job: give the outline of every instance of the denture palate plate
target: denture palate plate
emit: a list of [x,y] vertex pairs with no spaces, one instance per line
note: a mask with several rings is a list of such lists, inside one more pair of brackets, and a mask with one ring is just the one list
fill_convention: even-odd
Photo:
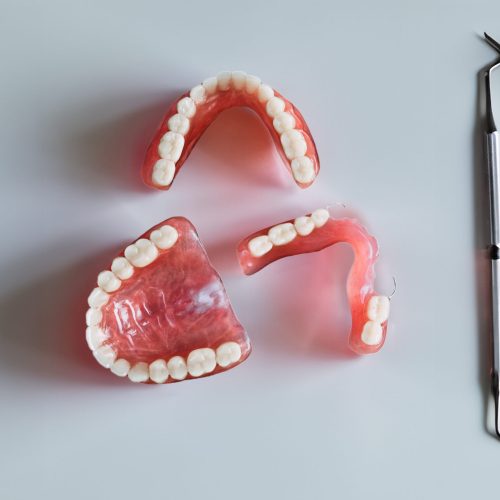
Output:
[[241,267],[245,274],[253,274],[276,260],[300,254],[320,251],[337,243],[344,242],[352,246],[354,253],[354,260],[347,281],[347,293],[352,316],[352,324],[349,342],[351,349],[360,354],[374,353],[381,348],[385,340],[390,309],[389,297],[373,293],[375,275],[374,268],[378,255],[378,249],[376,241],[357,220],[348,218],[332,219],[327,209],[320,208],[308,215],[300,216],[292,221],[286,221],[255,233],[242,240],[238,246],[238,256]]
[[[250,345],[246,333],[234,315],[220,278],[212,267],[191,223],[182,217],[174,217],[156,226],[125,248],[123,254],[112,261],[111,270],[102,271],[97,278],[98,285],[89,295],[88,302],[90,307],[86,313],[86,341],[97,362],[119,377],[127,377],[131,382],[163,384],[210,375],[231,368],[246,359],[250,352]],[[207,346],[206,341],[212,341],[214,348]]]
[[149,147],[142,167],[143,179],[149,186],[161,189],[168,189],[199,138],[204,131],[220,112],[230,107],[239,106],[249,106],[259,115],[270,132],[276,145],[296,182],[300,187],[307,187],[313,182],[319,170],[319,161],[315,145],[306,123],[298,110],[288,101],[267,84],[263,83],[259,77],[240,71],[223,71],[216,76],[204,80],[178,99],[170,108]]

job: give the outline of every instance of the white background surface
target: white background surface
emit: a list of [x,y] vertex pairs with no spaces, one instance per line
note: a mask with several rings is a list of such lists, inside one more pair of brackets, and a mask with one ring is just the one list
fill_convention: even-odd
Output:
[[[495,56],[477,34],[485,30],[500,37],[500,3],[496,1],[340,2],[166,2],[2,1],[0,19],[0,148],[1,162],[0,329],[0,497],[11,500],[34,498],[68,499],[205,498],[369,499],[483,498],[496,493],[500,445],[487,431],[488,345],[481,323],[483,277],[481,203],[474,190],[481,187],[481,141],[476,134],[477,71]],[[252,338],[254,351],[247,363],[225,374],[197,381],[159,387],[137,386],[117,378],[97,366],[84,344],[84,303],[97,275],[124,244],[171,215],[185,215],[193,221],[227,287],[233,306]],[[242,69],[259,75],[298,106],[312,129],[323,165],[315,186],[304,192],[293,186],[264,127],[252,113],[236,109],[221,116],[200,141],[169,193],[157,193],[142,187],[138,170],[143,151],[172,98],[222,69]],[[398,282],[386,345],[379,354],[358,359],[346,352],[349,323],[344,286],[351,256],[348,246],[278,262],[250,279],[240,275],[233,250],[240,238],[257,229],[329,203],[340,203],[359,215],[379,241],[378,290],[390,294],[393,274]]]

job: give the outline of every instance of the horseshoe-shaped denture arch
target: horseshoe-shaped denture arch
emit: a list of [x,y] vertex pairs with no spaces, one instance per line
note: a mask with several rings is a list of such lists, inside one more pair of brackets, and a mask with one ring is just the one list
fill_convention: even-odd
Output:
[[374,292],[375,273],[374,268],[378,255],[378,246],[376,241],[358,221],[349,218],[333,219],[327,209],[318,209],[310,214],[272,226],[252,234],[240,242],[237,249],[240,266],[245,274],[250,275],[260,270],[269,264],[282,258],[305,253],[316,252],[340,242],[346,242],[352,246],[354,253],[354,261],[347,280],[347,295],[351,310],[352,324],[349,339],[349,347],[358,354],[367,354],[377,352],[383,345],[385,340],[390,309],[390,301],[388,297]]
[[88,297],[89,308],[86,314],[86,340],[95,358],[101,365],[120,377],[128,377],[132,382],[168,383],[215,374],[234,367],[244,361],[250,353],[250,344],[246,332],[235,316],[220,277],[210,263],[193,225],[184,217],[173,217],[155,226],[130,245],[113,260],[109,270],[102,271],[97,278],[97,284]]
[[305,188],[312,184],[319,171],[319,160],[315,144],[305,120],[295,106],[267,84],[261,82],[260,78],[240,71],[218,73],[216,77],[208,78],[184,94],[171,105],[147,150],[142,167],[142,176],[146,185],[158,189],[167,190],[198,140],[206,129],[222,111],[232,107],[245,106],[255,111],[269,130],[280,154],[298,186]]

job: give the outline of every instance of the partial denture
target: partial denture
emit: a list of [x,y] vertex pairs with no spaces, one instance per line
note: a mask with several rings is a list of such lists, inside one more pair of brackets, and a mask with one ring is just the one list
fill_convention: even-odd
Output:
[[192,224],[186,218],[174,217],[154,227],[125,249],[123,254],[114,259],[110,269],[99,273],[96,287],[89,295],[88,301],[86,341],[97,362],[119,377],[127,377],[133,382],[168,383],[211,375],[231,368],[244,361],[250,353],[250,345],[246,333],[234,314],[220,278],[211,265]]
[[254,110],[260,117],[269,130],[280,153],[295,181],[302,188],[308,187],[315,179],[319,171],[319,160],[314,141],[305,120],[295,106],[270,86],[261,82],[260,78],[241,71],[227,71],[219,73],[216,77],[206,78],[202,84],[197,85],[172,104],[148,148],[142,167],[143,180],[148,186],[160,189],[168,189],[199,138],[210,124],[223,110],[237,106],[247,106]]
[[388,297],[374,293],[373,288],[375,276],[374,268],[378,253],[377,242],[357,220],[345,218],[341,219],[332,219],[327,209],[318,209],[308,215],[280,223],[257,232],[242,240],[238,246],[238,256],[241,268],[245,274],[250,275],[260,270],[269,264],[284,257],[319,251],[340,242],[350,243],[354,251],[354,260],[347,282],[347,292],[352,315],[352,325],[349,341],[350,348],[359,354],[376,353],[383,345],[385,340],[390,309],[390,301]]

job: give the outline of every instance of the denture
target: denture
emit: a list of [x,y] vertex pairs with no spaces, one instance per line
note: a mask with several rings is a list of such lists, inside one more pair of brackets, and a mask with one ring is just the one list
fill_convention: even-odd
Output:
[[390,309],[390,298],[374,292],[375,265],[378,254],[378,246],[376,241],[358,221],[348,218],[332,219],[327,209],[318,209],[308,215],[299,217],[256,232],[240,242],[237,249],[239,262],[244,273],[248,275],[255,273],[271,263],[282,258],[300,254],[320,251],[337,243],[344,242],[350,244],[354,252],[354,261],[347,280],[347,294],[351,312],[352,324],[349,339],[349,347],[358,354],[376,353],[383,345],[385,340]]
[[233,368],[247,358],[251,350],[248,336],[234,314],[220,277],[211,265],[193,225],[184,217],[173,217],[155,226],[130,245],[111,262],[110,269],[99,273],[96,286],[88,297],[89,308],[86,314],[86,340],[97,362],[119,377],[127,377],[134,382],[163,384],[212,375]]
[[215,77],[208,78],[175,101],[168,110],[147,150],[142,167],[142,175],[144,183],[151,187],[164,190],[168,189],[195,145],[205,130],[221,112],[231,107],[246,106],[256,112],[269,130],[279,152],[297,185],[304,189],[312,184],[319,171],[319,160],[315,144],[305,121],[296,107],[275,90],[255,76],[238,71],[220,73]]

